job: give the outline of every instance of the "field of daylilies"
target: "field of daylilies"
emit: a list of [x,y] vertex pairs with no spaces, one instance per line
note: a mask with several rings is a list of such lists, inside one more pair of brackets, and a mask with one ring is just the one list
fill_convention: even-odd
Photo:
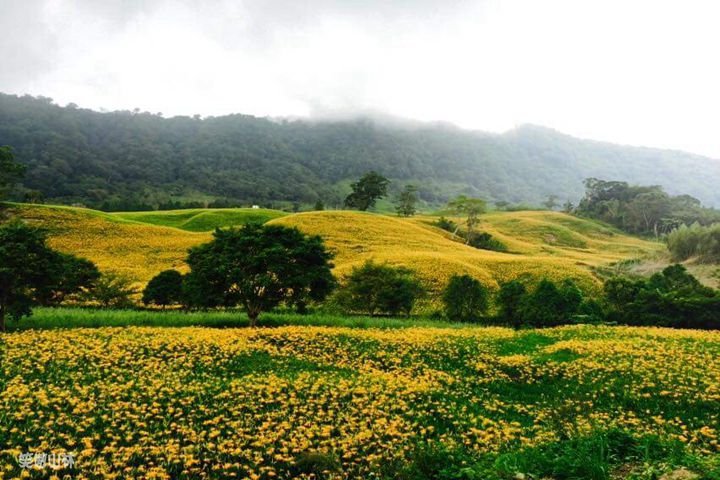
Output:
[[520,278],[548,278],[558,281],[571,277],[586,290],[595,290],[601,285],[591,270],[595,267],[645,256],[664,248],[661,244],[630,237],[599,223],[556,212],[497,212],[483,216],[481,229],[490,233],[508,247],[507,253],[481,250],[466,246],[451,234],[433,226],[438,217],[420,216],[410,219],[358,212],[344,211],[310,212],[288,215],[278,211],[258,210],[252,216],[246,211],[191,210],[186,212],[140,212],[113,214],[78,208],[29,205],[17,205],[12,212],[30,224],[45,228],[49,235],[49,243],[53,248],[91,260],[104,272],[114,272],[130,277],[140,289],[153,277],[165,269],[186,270],[185,260],[189,248],[209,241],[214,227],[238,226],[249,220],[268,220],[273,224],[295,227],[308,234],[320,235],[334,255],[335,275],[341,277],[369,259],[413,269],[432,293],[440,292],[452,274],[470,274],[491,288],[496,289],[499,282]]
[[[657,478],[682,466],[707,478],[720,478],[720,333],[660,329],[582,326],[520,331],[498,328],[437,328],[361,329],[334,327],[288,326],[258,329],[170,328],[144,327],[17,331],[0,335],[0,478],[158,478],[163,479],[240,478],[466,478],[555,478],[560,479]],[[50,467],[44,455],[63,455],[72,461]]]

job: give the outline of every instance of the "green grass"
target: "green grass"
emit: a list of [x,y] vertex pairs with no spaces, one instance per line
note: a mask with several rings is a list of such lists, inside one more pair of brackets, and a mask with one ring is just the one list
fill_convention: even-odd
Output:
[[207,232],[215,229],[240,225],[251,222],[264,223],[270,220],[287,215],[286,213],[276,210],[243,208],[231,208],[227,209],[193,209],[162,211],[138,212],[121,212],[109,214],[114,217],[149,224],[177,228],[194,232]]
[[[241,311],[221,311],[189,312],[181,310],[111,310],[87,308],[35,308],[32,316],[24,318],[19,321],[8,320],[7,327],[9,331],[54,329],[63,328],[92,328],[138,326],[171,327],[198,326],[216,328],[247,327],[249,323],[246,314]],[[357,316],[345,316],[320,313],[301,315],[296,313],[278,312],[272,312],[261,315],[259,325],[269,327],[288,325],[313,326],[329,326],[353,328],[383,328],[390,329],[415,327],[464,328],[471,325],[420,318],[384,318]]]

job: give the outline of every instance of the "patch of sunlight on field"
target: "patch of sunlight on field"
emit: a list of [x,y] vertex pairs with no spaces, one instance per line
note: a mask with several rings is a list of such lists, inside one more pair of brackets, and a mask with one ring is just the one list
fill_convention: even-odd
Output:
[[422,216],[409,219],[346,211],[327,211],[296,214],[271,221],[270,223],[295,226],[308,233],[322,236],[336,255],[335,260],[337,274],[346,274],[355,266],[369,259],[414,268],[434,290],[441,288],[452,274],[461,273],[470,274],[494,287],[500,282],[524,276],[535,278],[545,276],[556,280],[571,277],[577,280],[586,288],[594,288],[599,284],[590,271],[591,267],[629,258],[647,255],[661,247],[656,244],[627,236],[598,223],[552,212],[524,212],[492,213],[481,217],[481,229],[492,234],[508,246],[509,252],[503,253],[475,249],[452,239],[452,235],[431,225],[435,218]]
[[219,228],[230,227],[252,222],[259,223],[264,223],[272,219],[287,215],[287,213],[276,210],[266,209],[235,208],[227,209],[193,209],[162,211],[130,212],[120,212],[108,214],[119,218],[161,226],[172,227],[195,232],[209,232]]
[[95,262],[102,271],[111,271],[127,275],[137,282],[144,283],[162,270],[172,268],[183,270],[187,268],[184,262],[190,247],[209,241],[212,234],[186,232],[181,230],[128,221],[115,216],[92,210],[35,206],[16,206],[13,210],[23,219],[30,224],[40,226],[49,231],[49,243],[52,247],[64,252],[71,253]]

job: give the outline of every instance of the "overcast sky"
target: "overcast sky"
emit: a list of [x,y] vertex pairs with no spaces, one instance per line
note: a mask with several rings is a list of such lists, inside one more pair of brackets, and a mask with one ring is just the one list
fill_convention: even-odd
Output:
[[468,128],[500,132],[526,122],[548,126],[574,135],[622,143],[683,149],[720,158],[720,1],[709,0],[173,0],[0,0],[0,92],[49,96],[62,105],[71,102],[93,109],[139,109],[168,115],[245,113],[263,116],[318,116],[349,112],[379,112],[421,120],[446,121]]

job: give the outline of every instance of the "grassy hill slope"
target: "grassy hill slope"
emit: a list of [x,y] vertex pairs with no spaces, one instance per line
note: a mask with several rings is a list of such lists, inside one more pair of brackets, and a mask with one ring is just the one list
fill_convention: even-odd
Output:
[[[624,259],[641,257],[661,249],[660,245],[627,236],[599,223],[553,212],[524,212],[492,213],[482,217],[482,229],[491,233],[508,246],[508,253],[480,250],[464,245],[448,233],[433,226],[436,217],[423,216],[407,219],[360,212],[330,211],[284,215],[280,212],[260,210],[259,214],[271,219],[270,223],[295,226],[307,233],[321,235],[335,254],[336,273],[341,276],[349,272],[352,267],[370,259],[409,267],[417,271],[431,289],[438,291],[453,273],[469,273],[493,287],[499,282],[523,276],[538,278],[544,276],[556,279],[573,277],[588,289],[599,285],[590,268]],[[143,212],[127,214],[111,214],[85,209],[62,207],[15,205],[11,211],[30,223],[49,229],[51,245],[60,250],[73,253],[96,262],[102,270],[125,273],[141,284],[166,268],[186,269],[184,260],[189,247],[211,240],[211,231],[217,226],[237,225],[258,218],[243,211],[194,210],[187,212]],[[189,225],[204,232],[187,231]]]
[[54,248],[92,260],[104,271],[112,271],[127,275],[140,283],[144,283],[162,270],[170,268],[185,269],[184,259],[190,247],[211,240],[210,233],[197,233],[127,220],[120,217],[92,210],[75,208],[19,205],[13,207],[12,212],[31,224],[41,226],[47,229],[50,235],[49,243]]
[[435,219],[431,217],[419,217],[408,219],[345,211],[303,213],[276,219],[270,223],[295,226],[308,233],[321,235],[335,254],[336,273],[343,275],[353,267],[369,259],[407,266],[416,270],[434,290],[441,288],[452,273],[468,273],[494,287],[499,282],[522,276],[560,278],[573,277],[588,289],[598,284],[590,271],[591,267],[645,255],[658,250],[659,245],[627,236],[598,223],[552,212],[528,212],[496,213],[483,216],[482,228],[497,237],[509,247],[510,252],[504,253],[476,249],[453,240],[452,235],[431,225]]
[[278,210],[241,208],[230,208],[228,209],[191,209],[164,211],[129,212],[113,213],[111,215],[121,218],[161,226],[173,227],[194,232],[204,232],[211,231],[217,228],[222,228],[252,222],[264,223],[272,219],[288,215]]

